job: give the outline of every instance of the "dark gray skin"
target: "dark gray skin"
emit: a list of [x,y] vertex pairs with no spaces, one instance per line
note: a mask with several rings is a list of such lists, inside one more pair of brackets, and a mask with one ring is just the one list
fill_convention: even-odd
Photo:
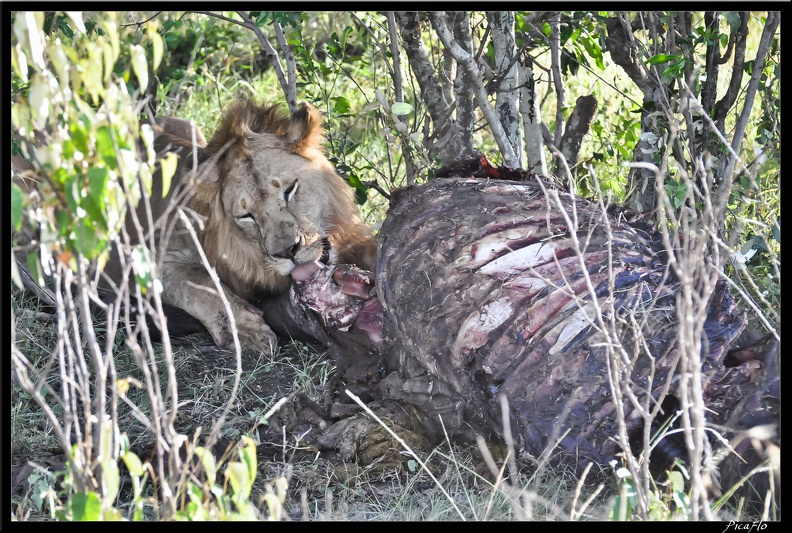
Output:
[[[370,316],[343,332],[323,321],[314,311],[331,301],[341,285],[325,285],[327,292],[303,292],[304,280],[295,284],[292,300],[303,312],[291,329],[320,332],[312,337],[324,342],[350,372],[348,378],[366,381],[376,400],[414,408],[422,434],[437,442],[444,435],[437,416],[442,416],[446,432],[468,439],[474,434],[503,435],[499,395],[507,396],[515,444],[537,458],[559,438],[550,465],[568,465],[580,471],[591,461],[606,466],[622,451],[612,438],[618,432],[601,335],[584,318],[593,315],[590,294],[563,218],[534,175],[490,167],[475,160],[461,163],[443,179],[395,193],[379,237],[376,273],[376,297],[382,306],[382,343],[365,332]],[[671,410],[677,394],[673,383],[664,397],[665,386],[675,375],[677,324],[675,310],[676,282],[667,275],[666,261],[658,237],[639,224],[608,214],[608,229],[597,206],[559,191],[560,202],[568,211],[576,201],[580,242],[587,242],[582,258],[598,301],[603,305],[613,276],[615,309],[623,317],[633,311],[645,320],[642,333],[656,362],[640,356],[632,368],[633,393],[642,400],[648,390]],[[778,424],[777,344],[764,339],[761,344],[746,348],[738,339],[745,326],[745,316],[737,310],[724,285],[719,286],[711,301],[705,331],[708,341],[702,367],[705,401],[715,411],[710,420],[735,432],[751,426],[754,420]],[[669,438],[651,459],[659,469],[686,455],[684,443]],[[640,448],[643,422],[628,400],[622,402],[629,434]],[[620,340],[631,354],[634,337],[622,330]],[[582,299],[583,311],[572,301],[571,291]],[[361,303],[350,295],[350,313]],[[519,181],[485,179],[494,175]],[[610,245],[612,270],[607,270]]]

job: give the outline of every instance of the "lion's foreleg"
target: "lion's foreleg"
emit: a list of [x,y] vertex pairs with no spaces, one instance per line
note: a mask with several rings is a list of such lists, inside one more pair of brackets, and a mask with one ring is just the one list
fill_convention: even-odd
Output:
[[[166,302],[185,311],[201,322],[211,334],[216,345],[224,349],[233,349],[234,345],[230,319],[227,310],[208,273],[191,265],[166,261],[162,271],[163,297]],[[225,285],[221,285],[224,291],[234,317],[240,343],[243,349],[255,349],[268,352],[276,346],[277,338],[265,321],[261,312],[254,306],[233,293]]]

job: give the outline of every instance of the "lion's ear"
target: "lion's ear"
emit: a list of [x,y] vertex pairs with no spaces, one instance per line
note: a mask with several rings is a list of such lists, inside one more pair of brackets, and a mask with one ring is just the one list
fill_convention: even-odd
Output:
[[322,125],[322,114],[315,108],[307,103],[303,102],[300,109],[293,114],[286,133],[286,138],[289,143],[293,145],[295,152],[305,148],[311,148],[318,149],[321,145],[323,132]]

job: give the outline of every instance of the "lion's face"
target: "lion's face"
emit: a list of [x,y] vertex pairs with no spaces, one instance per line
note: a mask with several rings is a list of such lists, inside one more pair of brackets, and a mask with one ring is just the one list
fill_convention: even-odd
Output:
[[273,108],[264,108],[245,99],[232,104],[225,113],[216,133],[203,150],[203,163],[198,173],[204,176],[197,185],[192,207],[206,219],[202,242],[209,261],[215,266],[220,277],[238,295],[248,298],[258,291],[278,292],[288,288],[290,274],[297,265],[322,259],[331,263],[338,261],[354,263],[369,269],[373,267],[374,241],[358,214],[351,189],[335,171],[320,149],[321,133],[321,117],[318,111],[306,105],[291,117],[284,117]]
[[254,245],[260,253],[259,259],[262,267],[282,276],[288,276],[296,265],[321,259],[324,251],[323,240],[328,234],[328,225],[333,214],[331,199],[325,191],[325,182],[333,179],[333,170],[326,161],[309,159],[286,150],[281,139],[269,134],[250,134],[245,147],[250,157],[233,158],[225,164],[222,193],[222,206],[225,216],[230,222],[237,239]]

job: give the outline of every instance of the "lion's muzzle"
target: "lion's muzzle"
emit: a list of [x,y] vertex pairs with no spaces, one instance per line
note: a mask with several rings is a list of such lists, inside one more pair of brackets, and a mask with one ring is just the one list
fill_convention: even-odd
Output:
[[279,267],[279,271],[284,275],[288,275],[296,265],[308,263],[321,259],[324,252],[324,245],[319,233],[306,236],[305,234],[287,238],[281,238],[275,241],[270,249],[274,252],[270,254],[276,261]]
[[290,244],[286,244],[279,249],[280,250],[271,254],[275,257],[288,259],[293,261],[301,246],[301,239],[298,235],[295,240],[295,241]]

